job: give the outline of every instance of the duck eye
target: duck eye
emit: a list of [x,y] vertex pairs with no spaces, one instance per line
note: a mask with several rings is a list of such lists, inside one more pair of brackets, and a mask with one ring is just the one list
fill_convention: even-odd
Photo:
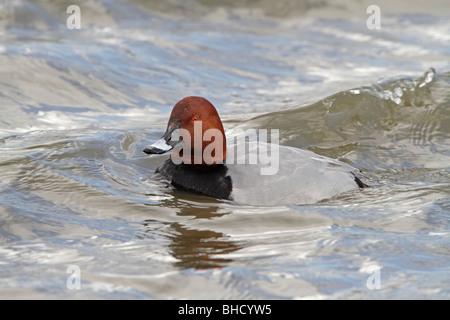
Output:
[[198,119],[197,115],[196,117],[195,115],[192,119],[192,121],[197,121]]

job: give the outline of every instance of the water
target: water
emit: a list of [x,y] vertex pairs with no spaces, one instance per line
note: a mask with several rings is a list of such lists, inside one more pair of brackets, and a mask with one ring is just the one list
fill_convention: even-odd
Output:
[[[264,298],[363,299],[394,298],[448,299],[450,295],[450,165],[450,10],[445,1],[409,2],[406,9],[401,2],[381,1],[381,30],[367,29],[366,1],[317,2],[303,1],[249,1],[239,5],[229,2],[219,4],[214,1],[120,1],[98,0],[81,2],[81,30],[66,29],[67,8],[73,1],[1,1],[0,5],[0,298],[9,298],[230,299]],[[349,163],[361,169],[373,188],[341,195],[310,206],[244,206],[178,191],[150,176],[166,156],[149,157],[141,151],[162,134],[174,102],[188,95],[203,95],[216,105],[227,129],[279,128],[281,144],[308,149]],[[81,289],[72,288],[78,278]]]

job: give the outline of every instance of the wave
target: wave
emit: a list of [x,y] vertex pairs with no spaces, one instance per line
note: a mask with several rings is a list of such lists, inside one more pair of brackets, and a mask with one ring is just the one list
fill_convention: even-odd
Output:
[[290,110],[265,114],[251,119],[239,125],[239,127],[274,129],[280,129],[280,140],[282,144],[308,149],[332,157],[341,157],[353,162],[358,162],[365,167],[403,167],[447,168],[450,160],[450,72],[438,74],[431,69],[417,79],[406,77],[383,80],[372,85],[342,91],[310,105],[303,106]]
[[[277,1],[265,0],[226,1],[210,0],[172,0],[168,1],[150,0],[134,0],[124,1],[94,0],[79,3],[83,17],[89,25],[111,25],[117,23],[141,21],[148,24],[148,19],[157,13],[181,19],[201,18],[217,20],[230,20],[237,21],[241,18],[256,18],[267,17],[273,19],[280,19],[306,17],[348,18],[353,17],[359,18],[366,13],[368,5],[365,1],[359,0],[334,1],[330,0],[281,0]],[[60,26],[67,18],[66,10],[68,6],[75,4],[73,0],[16,0],[18,1],[0,3],[0,29],[14,27],[47,30],[51,29],[58,30]],[[425,14],[442,15],[442,8],[446,6],[445,0],[434,1],[432,4],[417,0],[408,2],[408,8],[390,3],[381,3],[383,14],[405,12],[419,14]]]

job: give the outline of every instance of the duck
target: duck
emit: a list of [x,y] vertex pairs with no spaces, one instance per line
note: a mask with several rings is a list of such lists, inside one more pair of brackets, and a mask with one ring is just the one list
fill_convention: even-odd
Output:
[[228,143],[223,125],[217,110],[211,102],[200,96],[190,96],[182,99],[174,105],[165,132],[159,140],[143,150],[144,153],[151,155],[171,152],[169,157],[156,168],[155,174],[169,182],[174,187],[188,192],[200,194],[221,200],[228,200],[239,204],[272,206],[281,205],[298,205],[311,204],[344,193],[369,187],[358,177],[360,170],[338,160],[319,155],[311,151],[278,144],[277,135],[273,136],[270,142],[265,139],[258,139],[258,134],[248,135],[246,139],[239,139],[239,133],[230,138]]

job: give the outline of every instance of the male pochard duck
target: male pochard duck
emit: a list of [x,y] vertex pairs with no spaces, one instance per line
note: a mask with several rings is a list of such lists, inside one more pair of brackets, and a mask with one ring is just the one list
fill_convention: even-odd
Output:
[[[221,199],[226,199],[245,204],[256,205],[293,205],[313,203],[349,191],[367,187],[356,175],[360,171],[347,164],[301,149],[260,141],[239,142],[227,144],[223,126],[216,109],[209,101],[201,97],[186,97],[177,103],[173,108],[166,131],[160,140],[143,151],[148,154],[160,154],[172,150],[170,158],[161,164],[156,171],[167,179],[177,188]],[[267,161],[258,163],[254,161],[256,154],[262,155],[261,150],[271,149],[271,156],[276,156],[277,166],[269,169]],[[181,137],[175,140],[175,133]]]

